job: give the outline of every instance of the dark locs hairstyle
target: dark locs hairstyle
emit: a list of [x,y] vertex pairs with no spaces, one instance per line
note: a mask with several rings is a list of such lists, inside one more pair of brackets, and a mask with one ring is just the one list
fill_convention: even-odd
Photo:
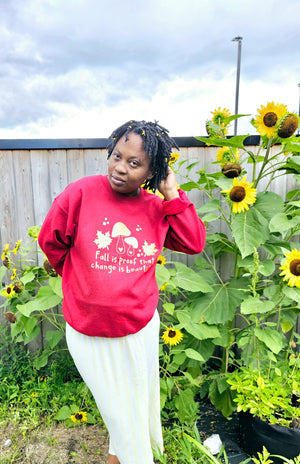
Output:
[[173,147],[179,150],[179,149],[176,143],[168,134],[168,130],[161,126],[156,122],[137,121],[131,120],[122,125],[113,132],[109,138],[113,140],[107,145],[108,154],[108,158],[110,157],[118,141],[125,135],[126,140],[128,140],[128,136],[131,131],[142,136],[144,150],[150,158],[150,168],[153,174],[153,178],[145,180],[143,188],[155,191],[162,180],[166,179],[167,175],[170,156]]

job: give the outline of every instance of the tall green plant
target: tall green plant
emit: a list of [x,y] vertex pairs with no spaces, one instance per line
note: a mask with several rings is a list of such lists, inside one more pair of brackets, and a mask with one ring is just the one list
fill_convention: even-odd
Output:
[[[206,202],[197,210],[207,225],[207,244],[201,257],[196,260],[194,271],[203,285],[208,286],[205,292],[186,288],[179,292],[177,282],[178,274],[189,275],[180,263],[174,263],[165,280],[162,292],[164,303],[163,322],[183,333],[183,338],[172,358],[172,368],[198,379],[205,374],[203,394],[207,393],[213,404],[229,417],[235,407],[231,390],[227,382],[228,373],[241,366],[264,371],[281,362],[288,362],[290,353],[297,348],[299,341],[295,333],[300,307],[300,247],[299,242],[300,216],[300,143],[294,134],[299,124],[299,116],[288,111],[285,105],[271,103],[260,108],[252,122],[262,138],[256,151],[250,150],[245,143],[247,136],[225,137],[229,124],[241,115],[230,116],[228,110],[217,109],[206,125],[209,137],[196,137],[207,145],[216,147],[215,173],[210,165],[197,171],[197,162],[187,166],[185,162],[180,163],[180,171],[186,168],[186,181],[180,186],[185,191],[199,190],[206,196]],[[283,196],[273,192],[272,188],[277,179],[285,185],[292,181],[296,185]],[[166,305],[166,300],[176,302],[172,307]]]
[[[52,268],[49,262],[38,247],[36,243],[40,227],[32,226],[27,232],[32,241],[24,245],[20,239],[13,248],[9,243],[5,245],[2,255],[3,264],[0,268],[0,281],[7,281],[1,296],[6,298],[2,305],[5,317],[11,324],[11,334],[13,341],[26,345],[38,337],[43,332],[40,340],[41,348],[37,353],[34,362],[35,368],[41,368],[47,364],[49,356],[61,348],[60,343],[64,336],[64,326],[62,313],[59,309],[62,301],[61,279]],[[42,265],[38,265],[38,260],[42,260]],[[45,335],[45,345],[43,335]]]

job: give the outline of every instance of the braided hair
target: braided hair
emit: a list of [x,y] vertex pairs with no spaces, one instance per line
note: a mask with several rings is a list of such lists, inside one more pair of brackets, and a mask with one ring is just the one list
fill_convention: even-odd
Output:
[[159,125],[157,121],[151,122],[130,120],[115,130],[114,130],[110,137],[111,140],[107,147],[109,159],[118,141],[125,135],[125,139],[127,142],[129,133],[133,132],[141,136],[143,141],[143,148],[150,158],[150,168],[153,174],[153,178],[145,180],[143,188],[155,191],[162,180],[167,179],[168,167],[171,153],[173,147],[179,150],[179,149],[176,143],[168,134],[169,131],[163,127]]

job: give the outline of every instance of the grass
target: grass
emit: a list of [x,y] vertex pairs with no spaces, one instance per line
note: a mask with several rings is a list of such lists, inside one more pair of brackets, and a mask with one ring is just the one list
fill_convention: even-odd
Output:
[[[33,366],[30,352],[23,345],[12,342],[6,328],[0,326],[0,352],[2,352],[2,362],[0,366],[0,463],[5,464],[56,464],[75,463],[102,464],[106,463],[108,448],[108,435],[92,395],[81,379],[67,351],[60,351],[44,370],[36,371]],[[176,464],[213,463],[220,462],[196,444],[201,442],[197,429],[193,424],[187,425],[177,424],[163,429],[165,449],[164,455],[156,456],[156,462],[162,464]],[[70,417],[76,410],[86,412],[89,424],[78,420],[74,423]],[[7,439],[12,440],[12,445],[6,448],[4,444]]]

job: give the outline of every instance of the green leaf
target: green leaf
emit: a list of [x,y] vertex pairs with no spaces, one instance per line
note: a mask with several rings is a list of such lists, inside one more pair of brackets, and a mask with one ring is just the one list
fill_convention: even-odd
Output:
[[69,418],[73,414],[68,406],[63,406],[57,413],[54,418],[56,420],[65,420]]
[[256,201],[253,206],[261,215],[263,217],[269,222],[272,218],[272,217],[279,213],[284,211],[284,202],[280,195],[272,192],[264,191],[266,192],[261,192],[257,194]]
[[49,277],[49,285],[55,294],[61,297],[61,299],[63,299],[62,286],[62,278],[59,276],[55,277]]
[[199,208],[197,208],[197,211],[200,213],[205,213],[214,211],[220,209],[220,200],[216,199],[214,199],[207,202]]
[[298,217],[293,217],[292,219],[288,219],[288,217],[283,213],[277,213],[271,220],[269,226],[271,232],[278,232],[282,233],[299,225],[300,225],[300,218]]
[[193,389],[189,388],[184,390],[180,390],[178,395],[175,400],[175,404],[177,411],[178,417],[181,423],[188,422],[195,419],[194,418],[198,411],[198,404],[194,400],[194,394]]
[[270,276],[275,270],[275,265],[273,261],[269,259],[260,262],[259,267],[259,272],[264,276]]
[[74,414],[81,410],[81,408],[76,404],[72,403],[70,406],[71,413]]
[[155,274],[158,287],[159,288],[161,288],[165,283],[169,281],[170,277],[170,273],[168,269],[164,266],[160,264],[158,264],[156,265]]
[[51,349],[53,349],[60,341],[64,336],[64,334],[62,331],[58,330],[48,330],[46,334],[46,338],[48,341]]
[[21,320],[24,326],[25,331],[27,336],[29,336],[33,330],[37,325],[38,319],[35,317],[26,317],[22,315],[21,318]]
[[197,189],[201,189],[201,187],[195,182],[191,181],[180,185],[180,188],[184,191],[190,191],[196,188]]
[[202,221],[205,223],[207,223],[220,219],[220,216],[213,213],[209,213],[211,214],[207,214],[201,217]]
[[211,286],[206,282],[202,276],[191,269],[184,264],[179,262],[174,263],[177,271],[176,278],[174,278],[174,283],[181,288],[193,292],[199,292],[205,293],[213,291]]
[[239,279],[232,279],[228,284],[216,284],[212,285],[213,289],[213,292],[199,297],[194,300],[191,305],[192,319],[194,321],[203,319],[209,324],[223,324],[233,319],[237,308],[247,295],[249,283],[249,279],[245,278],[241,278]]
[[241,314],[254,314],[261,313],[263,314],[268,312],[272,310],[275,306],[275,305],[272,301],[266,300],[261,301],[259,297],[249,297],[241,303]]
[[241,135],[239,136],[235,136],[230,138],[222,139],[224,138],[203,137],[194,137],[197,139],[207,144],[214,146],[228,147],[232,147],[239,148],[245,150],[245,148],[243,144],[243,141],[249,136],[247,135]]
[[186,348],[188,349],[184,350],[187,357],[198,361],[203,363],[205,360],[201,354],[195,350],[190,348]]
[[43,353],[35,358],[33,363],[34,367],[38,370],[43,367],[47,365],[48,361],[48,359],[51,353],[47,350],[46,349]]
[[277,354],[282,350],[284,346],[282,336],[277,330],[278,329],[272,329],[268,327],[264,327],[264,329],[263,329],[256,327],[254,331],[255,336],[267,346],[273,353]]
[[[289,332],[292,328],[296,326],[297,322],[297,313],[296,313],[292,310],[286,310],[283,312],[281,312],[279,320],[283,333],[285,333]],[[300,309],[298,309],[299,314],[300,313]]]
[[252,207],[249,210],[235,215],[232,221],[231,228],[233,236],[240,251],[243,258],[249,255],[269,238],[269,234],[268,221],[260,213],[256,208]]
[[167,313],[172,315],[173,313],[174,315],[175,305],[172,303],[168,303],[168,302],[163,304],[163,308]]
[[285,241],[284,242],[281,238],[274,236],[276,235],[271,235],[269,239],[264,243],[263,248],[269,253],[274,256],[278,254],[282,255],[282,249],[286,249],[287,251],[291,251],[291,246],[289,242]]
[[202,323],[192,321],[191,316],[188,312],[184,311],[178,311],[177,317],[180,323],[185,329],[189,333],[199,340],[219,337],[220,333],[218,329],[215,325],[209,325],[206,323],[200,322]]
[[[300,152],[300,143],[294,143],[290,142],[284,145],[284,151],[295,152]],[[297,161],[300,166],[300,157],[298,156],[294,156],[290,159],[294,160],[298,160]]]
[[61,303],[61,297],[54,293],[49,286],[41,287],[36,297],[28,302],[24,304],[17,304],[17,308],[23,315],[28,317],[35,311],[42,312],[54,307]]
[[30,272],[26,272],[20,279],[20,280],[23,284],[24,285],[25,285],[30,282],[31,282],[35,279],[35,275],[31,270]]
[[[275,270],[275,266],[274,262],[270,259],[269,259],[262,261],[259,263],[258,272],[265,276],[268,276],[272,274]],[[247,269],[250,273],[254,273],[255,271],[255,264],[253,260],[253,256],[250,255],[243,259],[239,258],[238,257],[238,261],[237,261],[239,268],[243,268]]]
[[209,398],[212,403],[217,409],[221,411],[226,418],[229,417],[236,408],[236,407],[232,399],[231,390],[228,384],[226,390],[224,385],[222,389],[222,392],[220,392],[220,383],[217,378],[211,382],[209,388]]
[[286,296],[292,300],[296,301],[299,305],[300,303],[300,288],[286,286],[283,287],[283,292]]
[[39,326],[35,326],[32,331],[31,331],[29,335],[26,335],[23,339],[23,341],[25,345],[29,343],[37,337],[40,333],[40,328]]

